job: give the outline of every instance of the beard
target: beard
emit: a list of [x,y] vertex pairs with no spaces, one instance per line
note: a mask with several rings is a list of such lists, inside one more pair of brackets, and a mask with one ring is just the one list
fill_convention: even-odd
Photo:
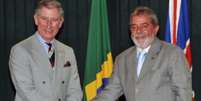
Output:
[[[150,44],[151,46],[151,44],[153,41],[155,37],[154,35],[152,36],[148,36],[136,37],[132,35],[136,35],[134,34],[131,35],[132,40],[137,47],[144,49],[148,47]],[[142,33],[142,35],[143,35],[143,34]]]

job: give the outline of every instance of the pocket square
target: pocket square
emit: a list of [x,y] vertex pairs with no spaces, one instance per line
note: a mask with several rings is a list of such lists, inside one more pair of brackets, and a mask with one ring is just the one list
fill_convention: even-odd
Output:
[[66,64],[65,62],[64,67],[70,67],[71,65],[72,64],[68,61],[66,61]]

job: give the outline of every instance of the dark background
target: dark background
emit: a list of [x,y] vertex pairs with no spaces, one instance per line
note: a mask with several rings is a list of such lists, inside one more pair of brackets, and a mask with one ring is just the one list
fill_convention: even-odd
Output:
[[[13,101],[14,97],[14,89],[10,79],[10,76],[8,66],[8,60],[11,46],[24,39],[32,35],[35,31],[35,26],[33,20],[33,15],[37,0],[0,0],[0,65],[0,101]],[[129,30],[128,25],[129,19],[129,15],[133,8],[134,8],[138,5],[144,5],[148,6],[154,10],[157,14],[159,19],[160,25],[160,32],[158,33],[158,37],[163,40],[167,13],[168,13],[168,0],[107,0],[108,4],[108,14],[109,20],[110,34],[113,57],[114,57],[122,51],[132,45],[132,43],[129,37]],[[65,12],[65,19],[63,27],[59,33],[57,38],[64,43],[74,48],[78,63],[80,77],[82,83],[85,63],[86,49],[88,30],[89,16],[90,14],[91,0],[60,0]],[[193,70],[192,74],[193,78],[193,89],[195,90],[196,96],[197,101],[201,101],[201,81],[199,78],[201,72],[200,68],[201,64],[200,60],[201,50],[201,0],[189,0],[189,12],[190,22],[192,51],[193,65]]]

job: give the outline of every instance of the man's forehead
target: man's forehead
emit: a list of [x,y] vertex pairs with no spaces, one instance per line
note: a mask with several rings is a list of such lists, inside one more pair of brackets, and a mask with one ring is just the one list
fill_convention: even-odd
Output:
[[147,22],[147,24],[151,23],[151,18],[148,16],[133,16],[131,19],[131,24],[136,24],[134,23],[139,24],[137,23],[142,24],[146,24]]
[[60,13],[58,9],[56,8],[48,8],[44,7],[39,10],[39,15],[42,16],[48,16],[53,15],[51,16],[58,17],[56,16],[60,17]]

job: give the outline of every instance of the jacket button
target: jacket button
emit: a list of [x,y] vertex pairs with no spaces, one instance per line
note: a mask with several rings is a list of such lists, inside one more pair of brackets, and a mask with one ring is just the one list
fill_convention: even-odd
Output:
[[64,84],[64,81],[62,81],[62,84]]
[[47,82],[43,81],[41,82],[44,84]]
[[61,101],[60,97],[58,100],[59,101]]

